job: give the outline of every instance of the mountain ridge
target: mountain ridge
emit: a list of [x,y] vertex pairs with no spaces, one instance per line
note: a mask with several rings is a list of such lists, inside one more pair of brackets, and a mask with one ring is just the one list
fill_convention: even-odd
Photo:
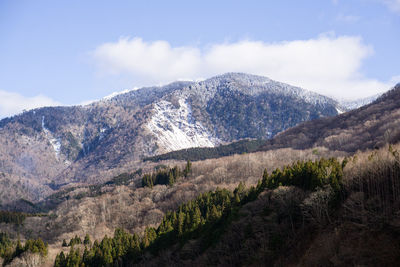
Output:
[[[53,191],[44,184],[62,184],[74,182],[95,183],[102,182],[125,171],[141,167],[143,158],[183,148],[206,146],[212,147],[238,140],[249,138],[267,139],[301,122],[338,114],[338,101],[300,88],[277,82],[265,77],[238,73],[228,73],[198,82],[179,81],[163,86],[147,87],[134,90],[82,106],[50,107],[35,109],[0,121],[0,172],[15,182],[15,186],[20,187],[19,183],[34,192]],[[44,194],[33,193],[39,197]]]
[[[400,139],[400,132],[397,126],[400,121],[400,84],[398,84],[371,103],[354,110],[339,115],[335,117],[317,120],[313,122],[305,122],[297,126],[280,133],[272,140],[262,148],[263,150],[286,146],[300,149],[315,146],[324,146],[330,149],[334,149],[341,147],[343,151],[354,152],[359,149],[361,150],[377,148],[389,143],[397,143]],[[294,140],[295,135],[299,138]]]
[[[313,121],[304,122],[294,127],[280,133],[270,140],[243,140],[220,146],[213,148],[192,148],[183,150],[173,151],[168,153],[145,158],[146,161],[177,160],[192,160],[192,161],[223,157],[235,154],[248,153],[284,148],[308,149],[314,147],[324,147],[335,150],[353,153],[359,150],[372,149],[376,147],[381,147],[387,143],[395,143],[400,141],[400,134],[397,129],[396,124],[399,120],[398,115],[400,107],[397,103],[400,102],[400,84],[398,84],[392,89],[376,98],[373,102],[359,108],[334,117],[317,119]],[[351,135],[352,127],[357,128],[357,134]],[[337,129],[330,129],[330,125],[338,125],[342,125]],[[367,128],[367,137],[362,131]],[[382,116],[381,120],[376,120],[377,116]],[[378,123],[382,125],[379,127],[373,125]],[[368,118],[375,118],[371,123]]]

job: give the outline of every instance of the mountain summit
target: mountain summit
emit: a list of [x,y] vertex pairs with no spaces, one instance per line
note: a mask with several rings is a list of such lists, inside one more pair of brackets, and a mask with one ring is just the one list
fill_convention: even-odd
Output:
[[[164,86],[143,88],[98,101],[85,106],[39,108],[0,121],[0,171],[4,177],[2,181],[5,185],[15,187],[15,194],[26,195],[33,199],[43,195],[59,184],[74,182],[84,182],[95,183],[109,179],[111,176],[140,166],[142,158],[189,147],[209,147],[246,138],[268,139],[273,137],[278,133],[305,121],[337,115],[341,111],[338,102],[330,98],[296,87],[263,77],[239,73],[228,73],[199,82],[175,82]],[[11,199],[15,197],[3,190],[0,199]]]

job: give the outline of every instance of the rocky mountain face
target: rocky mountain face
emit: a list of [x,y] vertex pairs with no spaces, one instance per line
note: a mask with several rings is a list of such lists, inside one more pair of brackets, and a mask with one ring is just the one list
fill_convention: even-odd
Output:
[[[161,87],[143,88],[98,101],[86,106],[58,107],[39,108],[0,121],[0,202],[4,204],[22,196],[30,200],[35,200],[67,183],[74,182],[93,183],[102,182],[121,172],[141,167],[143,157],[191,147],[211,147],[245,138],[269,139],[286,129],[305,121],[337,115],[342,110],[337,101],[299,88],[273,81],[267,78],[237,73],[230,73],[199,82],[177,82]],[[6,187],[12,190],[2,190]]]

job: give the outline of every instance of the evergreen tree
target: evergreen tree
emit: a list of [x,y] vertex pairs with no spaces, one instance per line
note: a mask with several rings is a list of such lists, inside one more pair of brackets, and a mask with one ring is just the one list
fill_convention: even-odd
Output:
[[179,211],[178,218],[178,234],[179,236],[183,235],[184,231],[185,215],[182,210],[180,213]]
[[15,252],[16,256],[18,256],[24,252],[24,249],[19,238],[18,239]]
[[184,177],[187,178],[191,172],[192,164],[190,160],[187,160],[187,162],[185,168],[183,172],[184,173]]
[[61,253],[56,256],[55,260],[54,267],[62,267],[66,265],[65,258],[65,256],[62,250]]
[[86,245],[89,245],[90,247],[91,243],[90,236],[87,234],[86,233],[84,240],[84,242],[82,242]]
[[213,221],[217,220],[220,216],[220,214],[215,205],[213,204],[210,210],[210,216],[209,216],[211,221]]
[[197,227],[201,225],[202,221],[201,212],[198,206],[196,206],[193,213],[192,219],[193,223],[192,228],[193,230],[197,228]]
[[174,176],[172,172],[169,172],[168,179],[168,183],[171,187],[173,185],[175,181]]

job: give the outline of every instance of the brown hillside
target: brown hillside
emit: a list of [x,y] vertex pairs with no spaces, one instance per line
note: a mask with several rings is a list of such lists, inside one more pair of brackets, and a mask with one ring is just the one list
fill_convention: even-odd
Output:
[[331,150],[337,150],[349,152],[353,152],[360,150],[371,149],[381,147],[387,143],[395,143],[400,141],[400,83],[398,85],[371,104],[367,105],[355,110],[333,117],[314,120],[289,129],[279,134],[260,149],[267,150],[286,147],[301,149],[309,148],[319,146],[326,147]]

